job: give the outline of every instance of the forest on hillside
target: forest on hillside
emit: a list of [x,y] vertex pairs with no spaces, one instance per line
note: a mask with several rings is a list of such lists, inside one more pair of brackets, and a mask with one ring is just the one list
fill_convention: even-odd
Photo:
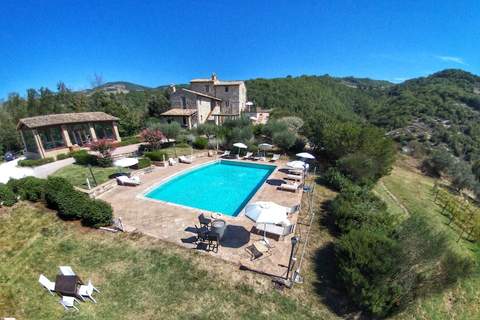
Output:
[[[480,77],[464,71],[451,69],[441,71],[430,76],[410,80],[396,85],[386,81],[350,77],[344,78],[337,78],[326,75],[322,76],[306,76],[269,79],[254,79],[246,81],[248,98],[261,108],[272,109],[274,118],[293,115],[303,118],[305,122],[304,132],[307,137],[319,122],[323,123],[334,120],[370,123],[382,128],[402,146],[407,146],[419,153],[429,153],[433,150],[443,150],[457,158],[472,163],[480,159]],[[104,111],[120,118],[121,135],[136,135],[150,117],[156,117],[168,108],[168,90],[164,87],[153,89],[131,84],[132,88],[138,88],[127,93],[107,93],[100,88],[83,92],[75,92],[60,82],[55,91],[46,88],[30,89],[24,94],[10,94],[0,109],[0,151],[21,149],[15,129],[18,118],[53,113],[91,111]]]

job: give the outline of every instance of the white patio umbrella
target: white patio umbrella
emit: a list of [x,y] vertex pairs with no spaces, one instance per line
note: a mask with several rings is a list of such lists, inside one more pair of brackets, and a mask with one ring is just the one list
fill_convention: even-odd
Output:
[[304,159],[315,159],[315,157],[309,153],[305,152],[301,152],[301,153],[296,154],[296,156],[301,158]]
[[295,160],[296,161],[291,161],[286,164],[289,167],[293,169],[299,169],[303,170],[305,169],[307,164],[303,161]]
[[279,205],[273,202],[261,201],[255,203],[249,204],[245,208],[245,215],[250,219],[256,223],[265,224],[264,235],[264,240],[267,245],[268,243],[266,236],[266,224],[276,224],[281,223],[288,220],[287,217],[287,208]]
[[273,147],[273,145],[266,143],[262,143],[258,145],[258,148],[264,152],[263,154],[265,158],[265,151],[268,150],[272,149]]
[[134,158],[122,158],[124,159],[120,159],[113,162],[114,166],[119,167],[125,168],[130,167],[135,165],[139,163],[138,159]]
[[233,146],[238,148],[238,155],[240,155],[240,149],[247,149],[247,147],[244,143],[238,142],[234,144],[233,145]]

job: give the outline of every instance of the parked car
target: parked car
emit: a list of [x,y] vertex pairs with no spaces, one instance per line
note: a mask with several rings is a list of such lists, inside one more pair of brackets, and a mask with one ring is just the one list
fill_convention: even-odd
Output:
[[12,160],[16,159],[16,155],[12,152],[9,151],[4,154],[4,160],[8,162],[8,161],[12,161]]

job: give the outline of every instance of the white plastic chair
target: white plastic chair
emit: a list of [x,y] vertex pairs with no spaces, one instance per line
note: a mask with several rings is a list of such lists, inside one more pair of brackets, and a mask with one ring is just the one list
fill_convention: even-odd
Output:
[[46,289],[50,292],[50,294],[54,295],[55,287],[55,283],[51,281],[42,274],[41,274],[39,278],[39,283]]
[[75,273],[71,267],[69,266],[61,266],[59,268],[60,270],[60,274],[67,276],[74,276],[75,274]]
[[94,291],[95,291],[99,293],[101,292],[96,288],[95,288],[91,282],[91,280],[89,280],[87,285],[81,285],[78,291],[78,294],[83,297],[87,297],[93,301],[95,304],[96,302],[92,295]]
[[80,310],[75,306],[75,302],[79,303],[79,301],[74,297],[66,296],[62,296],[62,299],[59,301],[61,305],[66,309],[64,310],[70,310],[68,309],[73,308],[78,311]]

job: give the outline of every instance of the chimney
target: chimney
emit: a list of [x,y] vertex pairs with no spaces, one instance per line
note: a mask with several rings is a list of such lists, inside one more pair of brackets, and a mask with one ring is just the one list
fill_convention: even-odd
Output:
[[211,78],[211,80],[215,82],[216,80],[217,82],[217,77],[216,73],[212,73]]
[[175,93],[176,92],[176,88],[175,85],[171,84],[173,85],[170,85],[170,89],[171,93]]

